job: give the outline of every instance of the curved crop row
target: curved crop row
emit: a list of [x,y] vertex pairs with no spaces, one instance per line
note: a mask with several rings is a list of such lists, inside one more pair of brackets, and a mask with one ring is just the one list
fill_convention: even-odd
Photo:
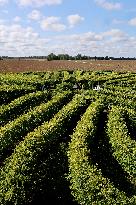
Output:
[[105,93],[101,94],[103,93],[98,93],[98,96],[104,96],[106,97],[109,104],[109,106],[114,105],[116,105],[124,107],[124,106],[128,108],[136,110],[136,102],[135,97],[129,98],[126,97],[126,98],[123,97],[121,93],[119,93],[119,95],[111,93],[106,92],[108,93]]
[[119,90],[121,91],[115,90],[115,91],[108,89],[102,89],[101,91],[97,93],[97,96],[106,96],[109,102],[110,102],[115,105],[119,105],[123,107],[125,106],[131,109],[132,109],[136,110],[136,97],[135,93],[133,93],[131,94],[126,92],[125,94],[124,90]]
[[44,73],[43,73],[41,77],[39,73],[29,73],[27,76],[26,73],[6,73],[4,74],[0,74],[0,76],[1,84],[14,85],[18,85],[35,86],[44,84],[45,81],[46,83],[46,75],[48,74]]
[[4,85],[0,86],[0,105],[9,103],[10,102],[16,98],[21,96],[22,95],[32,92],[36,90],[36,88],[31,86],[17,85],[5,85],[3,86]]
[[[11,204],[23,204],[31,202],[33,194],[33,191],[37,188],[36,186],[38,178],[38,174],[36,169],[36,165],[39,160],[42,153],[49,149],[49,147],[58,141],[60,141],[62,136],[67,132],[69,128],[68,125],[70,121],[71,123],[72,118],[76,117],[80,110],[85,106],[87,102],[85,96],[81,95],[76,95],[72,100],[72,101],[62,108],[49,122],[45,122],[42,126],[40,126],[32,132],[27,135],[24,140],[15,148],[14,152],[11,157],[7,159],[5,165],[1,171],[0,178],[0,201],[2,205]],[[33,177],[36,173],[35,182]],[[47,177],[45,169],[45,177],[49,178]],[[45,156],[49,154],[47,154],[47,152]],[[45,186],[46,188],[46,183]]]
[[103,102],[96,101],[89,106],[75,130],[75,131],[71,137],[71,142],[69,145],[68,155],[69,163],[69,174],[68,179],[70,180],[72,193],[78,203],[82,205],[88,205],[92,204],[103,205],[108,204],[106,205],[122,204],[126,205],[127,204],[134,204],[135,200],[135,196],[130,198],[126,196],[124,192],[120,191],[112,184],[108,178],[103,177],[101,170],[96,165],[92,163],[92,160],[90,155],[90,151],[87,144],[91,144],[93,140],[96,136],[98,120],[101,113],[104,108]]
[[[126,110],[125,117],[126,124],[128,129],[128,132],[131,138],[131,139],[136,141],[136,101],[135,103],[134,101],[135,109],[129,108],[128,109],[128,105],[125,110]],[[136,163],[135,161],[134,163]]]
[[11,121],[15,119],[16,117],[20,115],[25,111],[25,112],[44,101],[45,102],[46,102],[49,96],[49,93],[46,91],[37,91],[39,92],[35,92],[27,94],[16,99],[10,103],[6,105],[1,106],[0,109],[0,120],[1,118],[0,125],[4,126],[2,125],[6,124],[9,121]]
[[9,150],[13,149],[18,141],[22,139],[22,137],[26,135],[27,133],[31,131],[45,121],[49,120],[52,116],[54,114],[59,111],[59,110],[64,104],[64,103],[68,102],[69,99],[71,94],[68,90],[67,92],[61,93],[54,97],[49,101],[47,103],[43,103],[39,106],[35,107],[34,109],[29,111],[28,113],[24,114],[18,118],[0,129],[0,158],[5,158],[5,155],[7,155],[8,151]]
[[[136,109],[135,110],[134,109],[128,109],[126,110],[127,111],[127,113],[132,129],[135,129],[136,132]],[[136,135],[135,135],[135,139],[136,139]],[[135,102],[136,105],[136,102]],[[136,106],[135,107],[136,107]],[[135,134],[136,134],[136,133]]]
[[113,153],[114,156],[121,165],[125,171],[129,174],[132,181],[134,181],[134,182],[136,186],[136,168],[135,170],[136,164],[136,144],[135,140],[132,140],[129,135],[127,125],[125,121],[125,111],[123,108],[115,106],[112,106],[112,108],[109,114],[108,118],[107,129],[107,133],[109,137],[109,141],[112,147]]
[[125,94],[131,95],[136,93],[136,89],[135,91],[134,87],[131,86],[127,87],[123,87],[115,85],[103,85],[104,89],[109,90],[113,92],[118,92],[116,91],[121,92],[123,92]]
[[[0,162],[0,205],[10,205],[49,204],[67,204],[71,205],[75,204],[86,205],[132,205],[136,204],[136,140],[136,73],[125,72],[101,71],[88,71],[78,70],[76,71],[36,72],[0,74],[0,122]],[[88,106],[91,101],[92,103]]]

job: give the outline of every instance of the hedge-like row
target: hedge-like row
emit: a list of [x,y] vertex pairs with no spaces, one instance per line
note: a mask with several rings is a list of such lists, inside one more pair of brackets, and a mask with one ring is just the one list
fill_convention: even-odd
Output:
[[105,83],[106,85],[113,84],[115,85],[122,84],[122,82],[128,82],[129,84],[129,81],[134,80],[135,83],[136,75],[135,73],[128,73],[119,75],[119,74],[118,72],[115,78],[114,77],[106,81],[108,82]]
[[128,118],[130,118],[127,120],[129,120],[131,128],[133,129],[135,136],[135,140],[136,138],[136,102],[134,103],[135,105],[135,110],[131,109],[126,109]]
[[136,92],[133,90],[131,94],[130,92],[130,88],[128,92],[127,88],[125,92],[125,89],[115,90],[115,86],[113,90],[111,89],[106,88],[102,90],[102,93],[109,94],[113,94],[111,95],[118,96],[119,95],[125,98],[134,99],[136,98],[135,96]]
[[111,102],[111,104],[115,105],[119,105],[120,107],[120,104],[123,108],[125,106],[131,109],[132,109],[136,110],[136,96],[133,92],[132,94],[124,93],[123,89],[122,91],[113,91],[108,89],[104,89],[102,90],[100,91],[102,92],[98,92],[97,95],[98,96],[106,96],[109,102]]
[[105,82],[106,85],[111,85],[109,84],[113,85],[117,85],[118,87],[118,85],[123,86],[129,86],[135,83],[136,81],[135,75],[134,77],[122,78],[118,79]]
[[[126,108],[126,113],[125,118],[127,125],[128,131],[130,135],[131,139],[136,141],[136,102],[132,104],[134,104],[135,105],[135,109],[130,109]],[[136,167],[136,162],[134,162],[134,163]],[[136,173],[135,176],[136,178]]]
[[112,106],[112,108],[110,111],[108,118],[107,129],[107,133],[109,137],[109,141],[112,147],[113,154],[116,159],[125,171],[129,174],[131,179],[135,184],[136,186],[136,144],[135,140],[132,140],[128,132],[127,123],[126,125],[125,117],[126,113],[125,109],[116,106]]
[[[38,174],[36,165],[41,159],[43,152],[48,156],[48,153],[45,152],[55,143],[59,142],[69,129],[69,123],[71,123],[72,119],[76,117],[84,106],[86,106],[87,102],[85,96],[81,95],[76,95],[72,100],[72,101],[62,108],[49,122],[45,122],[44,124],[40,126],[32,132],[28,134],[22,142],[16,147],[13,154],[7,160],[4,167],[2,168],[0,176],[0,202],[2,205],[11,204],[28,204],[31,202],[33,195],[33,191],[37,188]],[[49,178],[46,175],[46,168],[45,171],[45,178]],[[45,183],[45,189],[48,188]],[[46,162],[44,162],[44,163],[46,167]]]
[[19,85],[5,85],[3,86],[4,85],[0,86],[0,105],[9,103],[10,102],[16,98],[21,96],[22,95],[32,92],[34,92],[36,89],[36,87],[29,86]]
[[131,99],[131,98],[135,98],[136,92],[132,87],[127,88],[123,88],[119,86],[118,87],[116,86],[112,86],[114,85],[105,87],[104,88],[102,91],[103,94],[103,92],[106,93],[110,93],[114,95],[118,95],[116,94],[120,95],[120,93],[122,97],[126,98],[127,97]]
[[46,91],[37,91],[39,92],[35,92],[27,94],[16,99],[10,103],[6,105],[2,105],[0,108],[0,120],[1,118],[0,125],[4,126],[2,125],[6,124],[8,121],[12,121],[13,120],[23,113],[24,111],[26,112],[31,108],[32,108],[37,105],[38,105],[42,102],[47,102],[47,101],[49,97],[49,93]]
[[124,106],[129,108],[132,109],[136,110],[136,103],[135,96],[133,99],[133,97],[129,99],[129,98],[126,97],[125,99],[121,94],[121,93],[118,95],[116,95],[108,93],[106,94],[107,93],[103,94],[99,93],[100,96],[106,96],[107,98],[107,100],[110,105],[113,104],[111,105],[116,105],[124,107]]
[[25,114],[22,115],[18,118],[10,123],[7,124],[3,127],[1,127],[0,132],[0,158],[6,158],[4,157],[8,154],[9,150],[13,149],[18,141],[22,139],[27,133],[33,130],[38,126],[45,121],[49,120],[52,116],[54,114],[59,111],[60,108],[66,103],[70,100],[70,98],[71,92],[67,91],[68,92],[60,93],[59,95],[59,93],[46,103],[42,103],[42,104],[36,107]]
[[46,78],[46,72],[45,74],[44,72],[42,77],[38,74],[40,73],[30,73],[27,75],[24,73],[7,73],[3,74],[0,74],[0,76],[1,84],[16,85],[14,84],[19,85],[34,85],[32,86],[39,84],[37,83],[42,84],[44,83],[44,79],[42,78]]
[[92,103],[88,108],[76,127],[75,131],[71,137],[71,141],[69,145],[68,155],[69,167],[69,174],[68,178],[71,184],[70,186],[71,192],[75,199],[79,204],[86,205],[94,204],[99,205],[112,205],[116,204],[129,205],[133,205],[136,199],[135,196],[131,197],[127,197],[124,192],[117,189],[109,179],[104,177],[101,171],[93,162],[91,158],[89,147],[88,147],[92,142],[96,136],[98,121],[103,109],[104,109],[104,105],[103,101],[97,101]]

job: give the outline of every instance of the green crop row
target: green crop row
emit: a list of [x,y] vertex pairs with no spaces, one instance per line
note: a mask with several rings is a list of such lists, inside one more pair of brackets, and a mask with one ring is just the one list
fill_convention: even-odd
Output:
[[130,73],[128,72],[121,74],[117,72],[113,72],[109,71],[107,73],[102,71],[96,71],[94,72],[90,71],[86,71],[88,72],[79,70],[78,71],[74,71],[73,75],[76,79],[77,81],[84,80],[89,80],[96,81],[96,80],[100,82],[100,81],[102,82],[111,81],[111,82],[115,80],[117,80],[117,81],[121,79],[130,79],[136,76],[135,75],[135,74]]
[[33,92],[37,89],[36,88],[31,86],[17,85],[4,85],[0,86],[0,105],[9,103],[10,102],[16,98],[21,96],[22,95],[32,92]]
[[31,109],[35,106],[40,104],[40,103],[45,101],[46,102],[49,97],[49,93],[46,91],[37,91],[39,92],[35,92],[27,94],[18,98],[14,100],[10,103],[6,105],[2,105],[0,108],[0,125],[2,125],[2,126],[8,122],[13,120],[23,113],[25,110],[25,112],[29,110],[31,107]]
[[135,88],[136,84],[132,84],[131,86],[125,87],[118,85],[109,85],[107,86],[103,85],[104,88],[108,90],[113,90],[111,91],[118,92],[116,91],[120,92],[124,92],[124,94],[130,94],[128,95],[135,94],[136,93],[136,89]]
[[36,107],[25,114],[22,115],[18,118],[10,123],[7,124],[3,127],[1,127],[0,132],[0,158],[6,158],[4,157],[8,154],[9,150],[13,149],[18,141],[22,140],[22,139],[27,133],[31,131],[45,121],[49,120],[56,112],[58,112],[61,107],[70,100],[70,96],[71,94],[68,90],[67,92],[61,93],[59,95],[59,93],[46,103],[42,103],[42,104]]
[[119,86],[117,85],[124,86],[122,85],[127,86],[129,86],[136,82],[136,75],[134,76],[130,76],[125,78],[121,78],[113,80],[109,80],[104,83],[107,85],[111,85],[109,84],[115,85]]
[[113,154],[114,156],[125,171],[130,175],[130,179],[136,184],[136,144],[135,140],[132,140],[129,134],[127,126],[125,119],[126,112],[123,108],[115,106],[112,106],[112,108],[109,114],[108,118],[107,129],[107,133],[109,137],[109,141],[112,147]]
[[[62,137],[66,134],[69,129],[69,123],[72,123],[72,119],[76,117],[83,108],[87,104],[86,97],[82,95],[77,95],[65,106],[48,122],[44,123],[32,132],[28,134],[22,142],[15,148],[14,152],[7,160],[4,167],[2,168],[0,176],[0,201],[1,205],[11,204],[23,204],[31,202],[33,195],[34,190],[37,189],[38,173],[36,164],[40,162],[43,151],[48,157],[48,155],[45,151],[50,149],[48,148],[55,143],[60,141]],[[46,174],[46,161],[45,163],[45,172],[44,177],[47,178],[49,177]],[[45,183],[45,189],[47,188]]]
[[135,135],[134,139],[135,138],[136,141],[136,100],[134,104],[135,104],[135,110],[133,109],[127,109],[128,122],[130,123],[130,127],[133,133],[133,135]]
[[136,199],[135,196],[130,197],[130,198],[126,196],[124,192],[116,188],[112,182],[107,178],[103,177],[101,170],[92,161],[89,148],[88,147],[92,142],[96,136],[98,121],[103,109],[104,109],[104,105],[103,101],[97,101],[92,103],[88,108],[76,127],[75,131],[71,137],[71,141],[69,145],[68,155],[69,167],[69,174],[68,179],[70,180],[71,186],[70,184],[71,191],[76,200],[79,204],[86,205],[94,204],[99,205],[106,205],[104,204],[111,205],[119,204],[126,205],[133,205]]
[[129,91],[128,92],[128,88],[126,92],[125,93],[125,89],[121,90],[123,89],[119,90],[115,90],[104,88],[106,89],[102,89],[99,93],[98,91],[97,96],[106,96],[109,103],[113,104],[114,105],[119,105],[123,107],[123,106],[127,106],[129,108],[136,110],[136,94],[133,90],[131,94],[129,89]]
[[[43,85],[47,88],[51,87],[55,87],[55,85],[61,83],[62,81],[69,80],[69,76],[67,79],[67,76],[64,75],[66,71],[65,72],[61,71],[60,72],[56,71],[58,72],[44,72],[38,73],[40,72],[34,73],[28,73],[30,74],[24,73],[12,73],[0,74],[0,84],[3,85],[7,84],[8,85],[19,85],[30,86],[34,86],[38,89],[41,89]],[[69,74],[68,71],[67,73]]]
[[116,105],[124,107],[124,106],[129,108],[132,109],[136,110],[136,97],[132,95],[132,97],[128,97],[128,99],[126,94],[124,97],[124,93],[123,95],[120,91],[120,93],[111,92],[108,92],[104,93],[98,93],[98,96],[104,96],[106,97],[109,104],[109,106],[114,105]]
[[44,82],[46,78],[46,73],[43,73],[42,77],[41,75],[40,77],[39,73],[32,73],[27,75],[24,73],[8,73],[4,74],[0,74],[0,78],[1,82],[2,85],[6,84],[11,85],[37,85],[37,83],[41,84],[44,83]]

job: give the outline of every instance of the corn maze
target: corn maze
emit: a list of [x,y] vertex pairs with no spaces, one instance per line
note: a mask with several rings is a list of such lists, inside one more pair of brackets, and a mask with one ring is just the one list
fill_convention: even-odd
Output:
[[136,73],[128,72],[102,71],[86,71],[79,70],[75,71],[36,72],[14,73],[0,73],[0,205],[28,205],[32,204],[77,205],[136,205]]

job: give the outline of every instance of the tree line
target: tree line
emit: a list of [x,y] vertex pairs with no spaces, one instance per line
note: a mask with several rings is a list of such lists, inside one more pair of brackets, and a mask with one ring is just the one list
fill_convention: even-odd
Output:
[[124,57],[120,57],[116,58],[118,57],[114,57],[104,56],[106,57],[100,56],[95,56],[91,57],[93,56],[88,56],[80,54],[78,54],[75,56],[71,56],[67,54],[62,54],[56,55],[53,53],[52,53],[48,55],[47,58],[48,61],[55,60],[136,60],[135,56],[134,58],[126,57],[128,58]]
[[44,56],[31,56],[17,57],[1,56],[0,55],[0,60],[12,59],[16,59],[20,60],[25,59],[23,60],[36,59],[45,59],[49,61],[56,60],[96,60],[94,61],[99,60],[136,60],[136,58],[134,57],[114,57],[104,56],[106,57],[100,56],[90,56],[79,54],[78,54],[74,56],[72,56],[68,54],[59,54],[57,55],[53,53],[48,54],[50,55]]

